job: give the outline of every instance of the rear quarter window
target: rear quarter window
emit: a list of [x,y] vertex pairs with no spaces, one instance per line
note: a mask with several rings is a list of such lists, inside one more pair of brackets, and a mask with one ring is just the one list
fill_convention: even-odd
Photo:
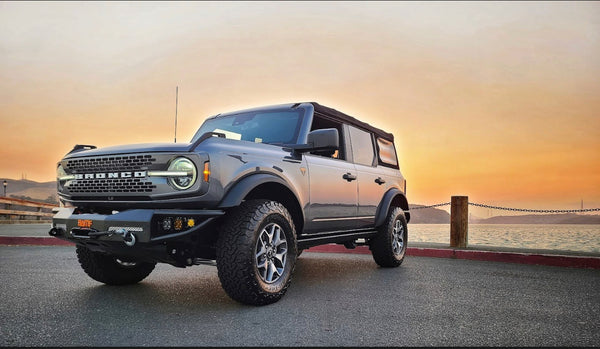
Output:
[[394,168],[398,168],[397,156],[393,142],[384,139],[377,136],[377,140],[378,156],[379,164],[385,166]]
[[369,166],[374,166],[374,150],[373,141],[370,133],[359,129],[349,125],[350,136],[352,145],[352,151],[353,155],[354,163]]

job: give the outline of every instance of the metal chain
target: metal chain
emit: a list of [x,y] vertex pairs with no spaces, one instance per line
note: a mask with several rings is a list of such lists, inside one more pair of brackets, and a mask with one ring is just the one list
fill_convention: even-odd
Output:
[[412,210],[422,209],[438,207],[443,206],[449,205],[452,203],[448,202],[447,203],[443,203],[432,205],[426,206],[414,207],[410,209]]
[[[520,208],[510,208],[506,207],[494,206],[482,204],[469,202],[468,204],[472,206],[508,211],[526,212],[533,213],[570,213],[593,212],[600,211],[600,208],[581,209],[561,210],[524,209]],[[446,202],[432,205],[416,207],[411,208],[411,210],[416,210],[451,205],[451,202]]]
[[511,208],[494,206],[469,202],[468,204],[474,206],[493,209],[509,211],[525,212],[536,213],[572,213],[589,212],[600,211],[600,208],[581,209],[561,210],[549,210],[533,209]]

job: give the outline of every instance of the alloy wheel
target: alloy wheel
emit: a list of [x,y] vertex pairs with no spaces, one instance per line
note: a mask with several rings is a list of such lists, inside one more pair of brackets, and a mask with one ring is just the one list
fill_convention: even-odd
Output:
[[271,223],[263,228],[257,240],[255,257],[256,265],[260,278],[267,283],[273,283],[280,279],[285,270],[287,254],[288,249],[284,231],[277,223]]

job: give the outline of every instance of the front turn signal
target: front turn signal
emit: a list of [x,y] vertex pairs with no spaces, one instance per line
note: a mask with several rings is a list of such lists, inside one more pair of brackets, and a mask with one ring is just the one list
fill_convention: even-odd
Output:
[[208,160],[207,162],[204,162],[203,178],[205,182],[208,182],[210,177],[210,168]]

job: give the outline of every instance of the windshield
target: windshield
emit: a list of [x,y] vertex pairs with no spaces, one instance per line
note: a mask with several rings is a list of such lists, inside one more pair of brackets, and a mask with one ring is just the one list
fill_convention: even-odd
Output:
[[215,118],[206,120],[194,136],[191,142],[196,142],[205,132],[215,132],[225,134],[226,138],[253,142],[257,143],[280,144],[292,144],[296,142],[304,110],[300,108],[293,110],[288,109],[281,111],[256,111]]

